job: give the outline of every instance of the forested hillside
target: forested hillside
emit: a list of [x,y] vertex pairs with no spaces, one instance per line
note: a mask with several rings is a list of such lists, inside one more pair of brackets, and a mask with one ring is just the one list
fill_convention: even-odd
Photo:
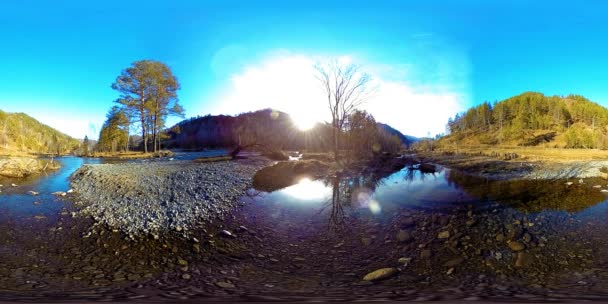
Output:
[[307,133],[314,134],[312,137],[296,128],[287,113],[269,110],[262,110],[254,112],[244,113],[237,116],[229,116],[225,115],[197,117],[185,120],[170,128],[167,134],[169,138],[164,143],[167,148],[182,148],[193,149],[215,147],[230,147],[238,144],[245,145],[257,144],[263,146],[281,149],[300,149],[306,146],[311,149],[327,149],[329,145],[324,134],[330,132],[325,126],[319,124]]
[[24,152],[27,153],[45,153],[62,154],[71,152],[79,148],[80,142],[50,127],[23,113],[8,113],[0,110],[0,153]]
[[[178,148],[195,149],[217,147],[228,147],[238,145],[247,145],[256,144],[262,148],[293,150],[305,149],[311,151],[331,151],[331,126],[319,123],[310,130],[306,131],[299,130],[294,124],[289,115],[282,112],[267,109],[259,111],[246,113],[235,116],[225,116],[227,115],[197,117],[185,120],[170,128],[166,133],[168,139],[164,141],[164,147],[169,148]],[[343,135],[342,146],[356,142],[362,145],[376,143],[385,149],[398,147],[402,144],[405,145],[409,142],[402,142],[400,138],[407,139],[404,135],[399,136],[385,130],[387,125],[376,124],[372,117],[366,113],[365,119],[371,119],[374,126],[372,135],[367,131],[365,136],[373,136],[373,142],[363,141],[360,129]],[[349,124],[354,127],[354,121]]]
[[579,95],[557,96],[548,96],[535,92],[527,92],[493,104],[485,102],[462,113],[449,120],[447,127],[450,134],[439,141],[444,144],[475,145],[498,145],[539,146],[573,148],[597,148],[604,149],[608,148],[608,109],[601,106]]

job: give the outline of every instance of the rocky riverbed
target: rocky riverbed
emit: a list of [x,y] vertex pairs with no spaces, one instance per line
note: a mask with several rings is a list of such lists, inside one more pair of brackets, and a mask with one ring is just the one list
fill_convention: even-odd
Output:
[[190,231],[215,219],[221,219],[223,215],[233,207],[235,203],[251,185],[251,180],[255,172],[269,163],[265,158],[255,158],[199,164],[188,161],[171,161],[119,164],[85,165],[72,175],[72,185],[76,198],[76,204],[81,207],[78,214],[84,216],[90,216],[98,222],[123,232],[132,238],[147,236],[158,238],[165,233],[177,234],[188,237]]
[[[325,181],[309,181],[270,194],[249,189],[246,195],[220,195],[225,189],[248,189],[255,170],[269,164],[268,160],[253,157],[245,160],[199,164],[188,161],[164,161],[134,164],[84,166],[74,176],[74,192],[42,202],[40,206],[66,203],[57,216],[34,215],[16,220],[0,212],[0,300],[101,300],[105,301],[138,300],[290,301],[381,300],[501,300],[534,301],[599,300],[608,298],[608,242],[605,237],[607,205],[602,191],[608,187],[603,180],[569,180],[540,183],[536,181],[490,181],[440,169],[432,173],[405,169],[389,176],[381,174],[333,177]],[[158,228],[152,231],[147,224],[150,218],[158,220]],[[139,210],[130,209],[129,204],[137,204]]]

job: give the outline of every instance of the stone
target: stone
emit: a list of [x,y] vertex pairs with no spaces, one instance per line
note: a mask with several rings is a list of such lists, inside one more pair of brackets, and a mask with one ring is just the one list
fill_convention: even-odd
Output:
[[398,263],[402,265],[408,265],[411,261],[413,259],[405,257],[402,257],[398,259]]
[[457,257],[455,258],[450,260],[445,263],[444,264],[445,267],[453,267],[458,265],[462,263],[465,259],[462,257]]
[[191,279],[191,275],[187,273],[182,274],[181,278],[187,280]]
[[222,281],[214,283],[218,286],[218,287],[226,289],[230,289],[235,288],[235,285],[231,283]]
[[448,231],[442,231],[438,233],[438,238],[441,239],[446,239],[450,237],[450,232]]
[[396,268],[381,268],[369,273],[363,277],[363,281],[377,281],[387,279],[394,276],[398,272]]
[[178,264],[182,266],[187,266],[188,264],[188,263],[186,260],[182,259],[178,259]]
[[220,236],[229,237],[233,238],[236,237],[233,233],[227,230],[221,230],[220,232]]
[[412,240],[413,238],[410,232],[406,230],[400,229],[396,237],[398,241],[403,242],[407,242]]
[[430,258],[432,254],[430,249],[425,249],[421,251],[420,257],[423,259],[428,259]]
[[515,264],[516,267],[524,267],[529,262],[529,258],[527,254],[524,252],[520,252],[522,251],[518,252]]
[[505,237],[503,234],[499,233],[500,234],[497,234],[495,238],[497,242],[498,241],[500,242],[504,241]]
[[523,243],[516,241],[507,242],[510,249],[516,252],[521,251],[525,249],[525,245]]

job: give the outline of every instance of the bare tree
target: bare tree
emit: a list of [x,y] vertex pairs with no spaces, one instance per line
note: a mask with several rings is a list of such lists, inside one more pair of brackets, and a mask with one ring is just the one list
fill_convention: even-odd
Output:
[[371,79],[369,74],[361,72],[359,66],[354,64],[343,64],[335,60],[325,64],[317,64],[315,67],[317,73],[316,77],[320,82],[324,91],[327,96],[328,106],[330,110],[332,118],[332,130],[334,159],[339,162],[339,153],[341,132],[345,125],[346,118],[358,107],[362,105],[370,97],[374,90],[369,86]]

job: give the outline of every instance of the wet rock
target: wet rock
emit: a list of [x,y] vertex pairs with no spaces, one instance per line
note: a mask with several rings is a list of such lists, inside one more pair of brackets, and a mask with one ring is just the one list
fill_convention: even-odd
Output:
[[423,249],[420,254],[420,257],[423,259],[429,259],[432,255],[432,253],[430,249]]
[[466,226],[471,227],[475,225],[477,221],[475,220],[477,219],[470,219],[465,222]]
[[182,279],[186,280],[190,280],[191,279],[191,275],[187,273],[185,273],[181,275]]
[[398,263],[402,265],[408,265],[411,261],[413,259],[405,257],[402,257],[398,259]]
[[497,234],[495,237],[496,241],[501,242],[503,242],[505,240],[505,236],[501,233]]
[[523,243],[516,241],[507,242],[510,249],[516,252],[521,251],[525,249],[525,245]]
[[35,196],[39,195],[39,192],[33,191],[28,191],[27,193],[33,196]]
[[363,277],[363,281],[377,281],[387,279],[394,276],[398,272],[396,268],[383,268],[379,269],[369,273]]

